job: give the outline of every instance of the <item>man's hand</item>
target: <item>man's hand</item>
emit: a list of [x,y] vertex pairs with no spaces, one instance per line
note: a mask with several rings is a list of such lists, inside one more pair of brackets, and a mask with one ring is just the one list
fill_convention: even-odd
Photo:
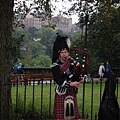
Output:
[[84,81],[84,77],[80,77],[80,83],[83,83]]

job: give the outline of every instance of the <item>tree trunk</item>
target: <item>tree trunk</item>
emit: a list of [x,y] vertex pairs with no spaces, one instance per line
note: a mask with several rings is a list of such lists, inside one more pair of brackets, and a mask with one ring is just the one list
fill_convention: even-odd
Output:
[[12,117],[12,110],[11,93],[11,87],[10,80],[11,68],[12,54],[11,56],[12,46],[12,24],[13,12],[14,0],[0,0],[0,120],[13,120]]

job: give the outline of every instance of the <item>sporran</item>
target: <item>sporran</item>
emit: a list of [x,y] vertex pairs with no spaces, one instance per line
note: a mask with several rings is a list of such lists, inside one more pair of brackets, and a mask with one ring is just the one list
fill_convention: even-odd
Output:
[[75,117],[75,110],[73,98],[72,96],[67,96],[64,101],[64,119],[67,120],[74,119]]

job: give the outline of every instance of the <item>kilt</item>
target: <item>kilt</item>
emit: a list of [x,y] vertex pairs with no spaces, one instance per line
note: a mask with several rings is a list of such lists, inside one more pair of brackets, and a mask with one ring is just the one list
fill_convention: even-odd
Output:
[[71,97],[72,95],[74,103],[75,109],[75,119],[79,119],[80,117],[78,110],[77,99],[75,92],[75,91],[74,87],[69,87],[66,92],[66,94],[62,95],[60,95],[56,93],[55,94],[54,107],[53,114],[53,118],[56,119],[64,119],[64,101],[66,97],[70,95]]

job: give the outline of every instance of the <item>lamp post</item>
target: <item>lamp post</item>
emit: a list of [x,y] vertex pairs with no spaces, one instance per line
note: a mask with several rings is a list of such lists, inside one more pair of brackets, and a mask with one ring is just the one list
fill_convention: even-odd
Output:
[[[88,11],[85,11],[85,31],[84,44],[84,52],[88,51],[87,50],[87,38],[88,24],[88,20],[89,16]],[[82,103],[83,101],[82,110],[82,118],[83,120],[85,116],[84,113],[84,106],[85,94],[84,96],[85,90],[85,80],[83,84],[83,99]],[[83,60],[83,67],[85,70],[86,71],[84,76],[85,78],[86,79],[87,73],[87,67],[88,67],[86,63],[86,56],[84,53]],[[85,7],[87,7],[87,3],[89,2],[93,2],[95,0],[82,0],[80,1],[85,1]],[[87,116],[88,118],[88,115]]]

